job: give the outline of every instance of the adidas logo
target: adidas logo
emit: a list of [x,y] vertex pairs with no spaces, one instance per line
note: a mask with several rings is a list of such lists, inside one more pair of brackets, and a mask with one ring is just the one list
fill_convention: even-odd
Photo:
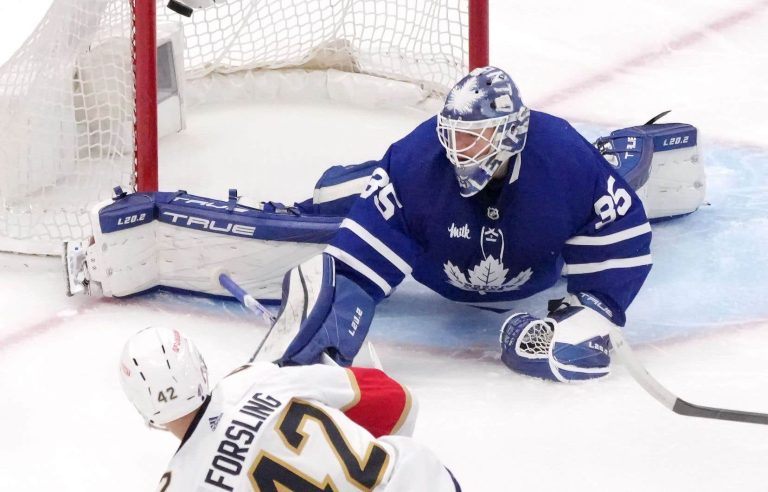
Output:
[[208,419],[210,427],[212,431],[215,431],[221,418],[223,414],[219,414],[218,416],[212,417]]

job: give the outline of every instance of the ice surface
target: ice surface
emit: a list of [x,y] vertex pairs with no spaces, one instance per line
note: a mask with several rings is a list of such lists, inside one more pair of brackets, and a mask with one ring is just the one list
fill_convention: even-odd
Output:
[[[767,330],[768,244],[768,104],[767,1],[660,1],[639,2],[598,0],[589,3],[548,0],[507,2],[491,1],[491,61],[513,74],[530,106],[570,118],[589,139],[616,127],[640,123],[664,109],[674,110],[667,121],[686,121],[699,126],[708,179],[708,205],[689,217],[654,226],[654,269],[630,311],[626,334],[651,373],[670,389],[694,403],[768,412]],[[468,490],[619,491],[759,491],[768,489],[768,428],[676,416],[643,392],[619,364],[607,381],[567,386],[516,376],[499,363],[496,336],[503,316],[449,303],[413,282],[406,282],[380,308],[370,334],[388,371],[412,387],[422,406],[417,436],[436,451]],[[125,337],[150,323],[178,326],[198,342],[216,379],[249,355],[266,329],[236,304],[161,293],[122,301],[65,297],[59,260],[2,254],[0,266],[0,490],[133,491],[152,490],[177,444],[170,435],[148,431],[119,391],[115,363]],[[377,158],[391,141],[428,115],[411,111],[366,111],[319,101],[242,107],[209,107],[189,116],[190,131],[162,141],[161,186],[223,196],[230,185],[257,197],[289,201],[305,197],[325,165]],[[45,0],[0,5],[0,57],[7,57],[45,11]],[[519,308],[542,312],[546,300],[563,292],[561,285],[521,303]]]

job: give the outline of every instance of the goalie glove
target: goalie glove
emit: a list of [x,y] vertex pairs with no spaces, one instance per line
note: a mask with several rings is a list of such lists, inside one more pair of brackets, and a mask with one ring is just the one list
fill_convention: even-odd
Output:
[[612,312],[593,296],[587,293],[579,293],[563,300],[547,318],[539,319],[527,313],[515,313],[503,323],[500,336],[502,351],[501,359],[510,369],[523,374],[563,382],[600,378],[610,374],[609,333],[614,324],[611,320]]

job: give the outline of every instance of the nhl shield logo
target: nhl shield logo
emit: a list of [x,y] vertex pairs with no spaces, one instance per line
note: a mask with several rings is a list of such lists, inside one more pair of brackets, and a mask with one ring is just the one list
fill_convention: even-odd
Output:
[[492,220],[498,220],[500,216],[499,211],[497,208],[489,206],[487,210],[487,216]]

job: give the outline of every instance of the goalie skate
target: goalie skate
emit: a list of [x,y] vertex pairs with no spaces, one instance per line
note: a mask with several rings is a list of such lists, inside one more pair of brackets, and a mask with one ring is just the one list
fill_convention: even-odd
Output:
[[86,243],[81,242],[69,241],[64,243],[63,259],[67,284],[67,296],[73,296],[79,294],[90,294],[90,278],[88,273],[86,253],[87,249]]

